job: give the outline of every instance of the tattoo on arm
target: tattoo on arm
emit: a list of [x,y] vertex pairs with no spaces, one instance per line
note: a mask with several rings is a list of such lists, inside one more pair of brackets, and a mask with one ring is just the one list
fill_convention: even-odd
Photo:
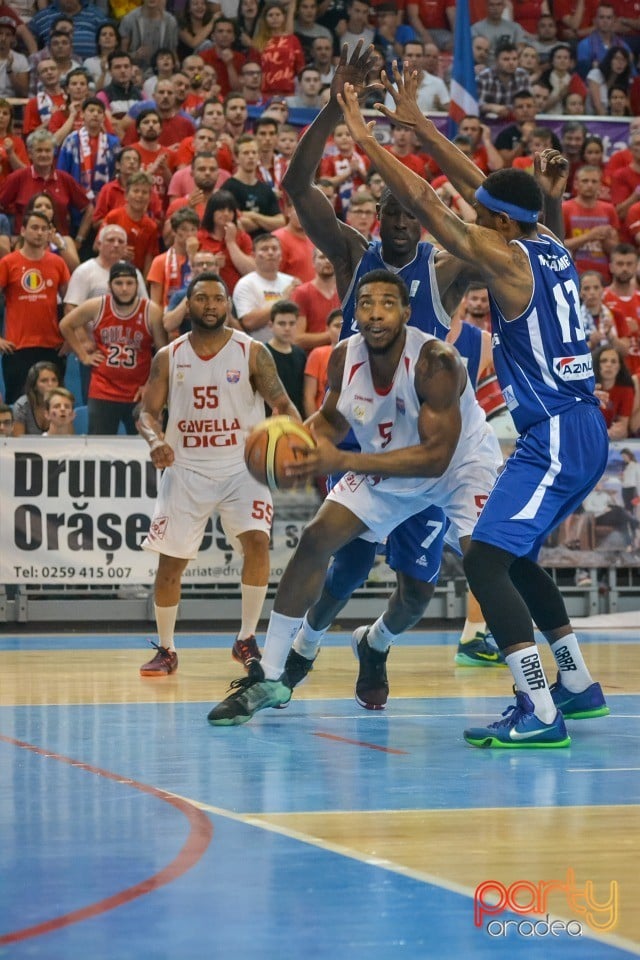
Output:
[[259,344],[255,354],[255,364],[256,384],[258,391],[271,408],[276,407],[282,402],[285,391],[278,375],[274,360],[264,344]]

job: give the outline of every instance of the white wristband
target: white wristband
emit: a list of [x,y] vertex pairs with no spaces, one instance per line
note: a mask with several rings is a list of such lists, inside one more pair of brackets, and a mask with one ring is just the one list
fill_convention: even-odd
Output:
[[160,438],[156,438],[150,445],[150,452],[154,451],[160,447],[165,445],[165,440]]

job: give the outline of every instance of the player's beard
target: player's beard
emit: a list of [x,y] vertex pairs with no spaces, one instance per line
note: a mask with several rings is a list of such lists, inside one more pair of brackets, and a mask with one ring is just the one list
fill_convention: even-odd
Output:
[[217,322],[213,325],[210,323],[205,323],[202,318],[196,317],[190,315],[189,318],[191,322],[192,328],[195,328],[201,332],[206,333],[217,331],[223,327],[227,319],[226,311],[222,317],[217,318]]

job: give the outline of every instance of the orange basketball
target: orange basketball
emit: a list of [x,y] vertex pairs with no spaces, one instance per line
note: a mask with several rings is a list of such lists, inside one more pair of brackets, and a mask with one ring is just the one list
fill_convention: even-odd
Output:
[[287,466],[304,455],[302,451],[306,448],[314,448],[316,443],[311,433],[303,424],[287,416],[276,416],[267,419],[258,424],[247,437],[244,454],[246,464],[250,473],[256,480],[274,490],[290,489],[296,486],[296,480],[286,476],[285,471]]

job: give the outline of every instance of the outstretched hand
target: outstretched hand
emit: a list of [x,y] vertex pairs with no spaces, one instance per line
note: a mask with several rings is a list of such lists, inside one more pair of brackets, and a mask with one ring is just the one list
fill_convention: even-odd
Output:
[[406,63],[404,73],[400,73],[396,60],[392,64],[393,84],[387,72],[383,71],[382,80],[384,88],[394,101],[396,109],[392,110],[383,103],[375,103],[375,108],[395,124],[413,129],[424,117],[417,104],[418,75],[416,71],[410,71]]
[[547,196],[554,199],[561,199],[565,192],[569,173],[569,162],[558,150],[548,148],[534,155],[534,176],[540,187]]
[[368,136],[373,135],[373,131],[375,127],[375,121],[370,121],[366,123],[361,113],[358,98],[357,89],[350,83],[344,83],[343,92],[337,95],[338,102],[343,112],[345,121],[354,140],[357,144],[361,145]]
[[367,84],[366,79],[376,60],[376,54],[372,45],[365,46],[364,42],[361,38],[356,45],[349,58],[347,43],[342,46],[339,62],[336,68],[331,84],[330,93],[333,99],[343,92],[345,83],[351,84],[355,90],[358,98],[363,98],[373,91],[383,89],[382,83],[378,82]]

